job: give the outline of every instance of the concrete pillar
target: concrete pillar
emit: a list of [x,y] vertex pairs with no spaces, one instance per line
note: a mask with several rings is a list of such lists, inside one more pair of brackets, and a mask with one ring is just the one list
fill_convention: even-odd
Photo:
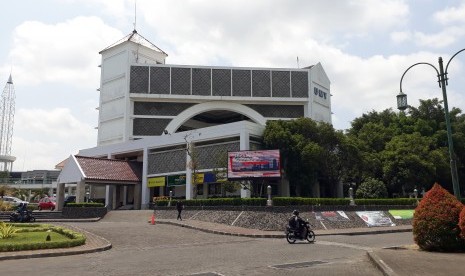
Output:
[[[141,197],[141,209],[147,209],[151,200],[150,188],[148,187],[147,186],[147,181],[148,165],[149,167],[148,160],[148,149],[144,147],[143,154],[142,170]],[[158,187],[153,188],[157,190]],[[162,189],[160,189],[160,192],[162,192]],[[163,188],[165,187],[161,187],[159,188]]]
[[[249,134],[246,130],[242,130],[240,134],[240,150],[249,150],[250,148],[250,139]],[[251,193],[250,189],[247,189],[241,188],[241,198],[249,198],[251,197]],[[248,185],[248,187],[251,187],[251,185],[250,181],[246,181],[246,182]]]
[[[185,190],[186,196],[186,200],[189,200],[193,198],[192,189],[193,182],[191,164],[192,160],[188,153],[186,151],[186,192]],[[192,152],[192,143],[187,143],[188,151]]]
[[82,180],[77,182],[76,191],[76,203],[83,202],[84,202],[85,192],[85,180]]
[[128,186],[123,186],[123,197],[122,201],[123,205],[127,205],[128,191]]
[[245,188],[241,188],[241,198],[250,198],[251,196],[251,190],[249,188],[253,187],[252,186],[250,181],[244,181],[244,182],[248,188],[244,189]]
[[141,189],[142,185],[140,184],[136,184],[134,187],[134,209],[136,210],[140,210],[141,208],[141,195],[142,197]]
[[208,198],[208,185],[210,184],[204,183],[203,186],[203,195],[205,199]]
[[112,210],[113,209],[115,205],[114,204],[114,186],[112,185],[106,185],[106,189],[105,204],[108,210]]
[[59,183],[57,184],[56,201],[56,209],[57,211],[61,211],[63,207],[64,203],[65,185],[65,183]]

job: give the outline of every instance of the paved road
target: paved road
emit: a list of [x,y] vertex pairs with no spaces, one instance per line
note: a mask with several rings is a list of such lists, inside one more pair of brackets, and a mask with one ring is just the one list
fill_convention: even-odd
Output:
[[411,243],[411,233],[401,233],[377,235],[317,237],[317,242],[313,244],[303,243],[290,245],[283,239],[257,239],[242,237],[216,235],[180,227],[162,224],[152,225],[146,223],[150,213],[141,211],[131,211],[129,212],[111,212],[102,221],[94,223],[73,223],[73,225],[102,236],[111,241],[113,248],[107,251],[89,254],[36,259],[0,261],[0,269],[2,275],[98,275],[345,275],[382,275],[366,257],[366,251],[373,247],[377,248]]

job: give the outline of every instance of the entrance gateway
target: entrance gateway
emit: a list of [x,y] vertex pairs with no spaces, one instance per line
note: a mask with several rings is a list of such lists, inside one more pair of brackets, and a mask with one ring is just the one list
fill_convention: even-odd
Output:
[[[210,182],[212,171],[219,167],[216,161],[219,151],[261,150],[260,140],[267,120],[289,120],[305,116],[316,121],[331,123],[330,82],[320,63],[306,68],[272,68],[169,65],[165,63],[167,54],[135,31],[114,44],[101,51],[102,58],[101,69],[98,139],[96,147],[80,150],[76,156],[69,157],[57,181],[63,187],[75,185],[78,201],[84,198],[87,192],[91,198],[104,198],[109,208],[116,208],[120,205],[133,204],[135,209],[147,208],[155,195],[167,196],[170,189],[174,197],[207,197],[221,188],[221,181]],[[99,179],[98,183],[86,179],[85,175],[67,167],[77,165],[70,161],[83,157],[140,163],[140,182],[126,183],[124,179]],[[192,174],[192,159],[187,152],[194,149],[198,157],[197,172],[203,175],[202,191],[194,194]],[[285,178],[273,184],[276,195],[289,196],[289,183]],[[185,184],[173,185],[168,180],[177,176],[185,176]],[[250,191],[242,189],[236,193],[242,197],[250,197]],[[319,195],[319,188],[315,186],[314,193]],[[163,177],[166,185],[161,185]]]

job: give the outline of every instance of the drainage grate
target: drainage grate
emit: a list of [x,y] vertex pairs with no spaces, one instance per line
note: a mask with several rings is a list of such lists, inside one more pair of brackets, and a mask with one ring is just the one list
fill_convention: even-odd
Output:
[[297,263],[293,263],[278,265],[271,266],[271,267],[281,269],[285,269],[300,268],[313,266],[323,264],[329,263],[324,261],[318,261],[318,260],[316,261],[303,262]]

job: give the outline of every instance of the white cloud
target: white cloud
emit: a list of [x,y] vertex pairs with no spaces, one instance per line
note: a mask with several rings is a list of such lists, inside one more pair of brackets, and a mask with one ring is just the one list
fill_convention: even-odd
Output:
[[80,149],[90,147],[96,145],[96,132],[91,126],[87,125],[71,114],[71,110],[64,108],[57,108],[52,110],[32,109],[27,110],[19,109],[15,117],[14,136],[12,147],[12,152],[17,158],[14,164],[15,170],[23,170],[23,167],[27,168],[42,169],[52,169],[58,163],[66,158],[71,154],[75,154]]
[[465,23],[465,4],[464,2],[461,6],[457,7],[446,7],[445,9],[434,14],[434,19],[438,22],[444,25],[459,22]]
[[406,31],[401,31],[403,32],[392,32],[390,35],[391,41],[392,41],[397,44],[399,44],[407,42],[412,39],[412,35],[411,33]]
[[97,66],[100,62],[96,49],[102,49],[123,36],[121,32],[104,24],[102,20],[96,17],[76,17],[65,22],[49,25],[36,21],[27,21],[18,26],[14,32],[13,46],[9,56],[14,63],[15,75],[18,82],[31,85],[37,85],[43,82],[60,82],[87,87],[98,85],[99,71]]
[[427,34],[420,32],[416,32],[413,39],[418,45],[422,47],[439,48],[443,48],[451,45],[458,41],[465,36],[465,27],[457,27],[449,27],[444,29],[440,32],[435,34]]

